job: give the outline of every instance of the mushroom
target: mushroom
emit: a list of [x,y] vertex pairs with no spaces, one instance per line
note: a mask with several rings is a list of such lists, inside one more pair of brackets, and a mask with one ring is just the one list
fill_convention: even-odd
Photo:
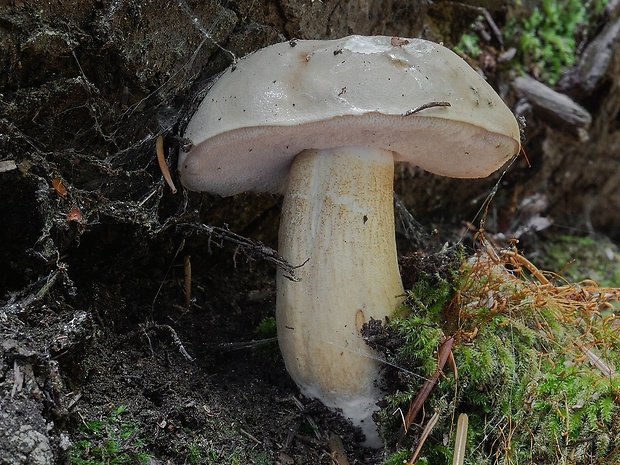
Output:
[[487,177],[520,150],[519,126],[513,114],[488,84],[458,56],[442,46],[422,39],[352,36],[336,40],[286,42],[266,47],[232,64],[214,84],[187,125],[184,136],[193,143],[190,152],[180,154],[179,165],[183,184],[189,189],[228,196],[247,191],[284,193],[279,235],[279,252],[290,264],[299,265],[296,282],[278,271],[276,314],[279,344],[288,371],[304,395],[319,399],[329,408],[338,409],[365,433],[367,446],[380,447],[381,441],[371,416],[381,395],[380,357],[365,344],[359,329],[371,318],[384,320],[402,303],[404,292],[399,273],[395,240],[393,200],[394,162],[408,162],[436,174],[460,178]]

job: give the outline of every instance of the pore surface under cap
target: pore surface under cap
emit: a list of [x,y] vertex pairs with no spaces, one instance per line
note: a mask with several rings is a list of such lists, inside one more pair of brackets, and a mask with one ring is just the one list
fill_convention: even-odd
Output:
[[[419,39],[351,36],[339,40],[286,42],[265,48],[242,59],[226,71],[212,87],[188,125],[184,135],[193,142],[192,151],[181,154],[179,164],[184,185],[190,189],[230,195],[245,191],[279,191],[283,186],[292,158],[305,149],[322,149],[343,146],[365,146],[381,148],[395,152],[395,160],[409,162],[437,174],[455,177],[484,177],[494,171],[519,150],[519,130],[514,116],[490,86],[458,56],[444,47]],[[449,102],[449,107],[431,107],[410,116],[402,116],[405,112],[433,102]]]

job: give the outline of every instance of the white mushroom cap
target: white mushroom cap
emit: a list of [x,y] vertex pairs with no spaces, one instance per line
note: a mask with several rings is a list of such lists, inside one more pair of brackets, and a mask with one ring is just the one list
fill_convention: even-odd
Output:
[[[493,89],[461,58],[446,48],[426,40],[379,37],[350,36],[339,40],[286,42],[267,47],[240,60],[226,71],[213,86],[189,123],[184,135],[194,146],[188,153],[181,153],[179,163],[183,184],[190,189],[227,196],[246,191],[280,192],[285,184],[289,166],[296,155],[305,149],[323,149],[353,145],[380,148],[394,152],[394,160],[407,162],[439,175],[466,178],[485,177],[500,167],[520,149],[519,128],[513,115]],[[450,106],[432,106],[409,116],[403,114],[434,102],[448,102]]]

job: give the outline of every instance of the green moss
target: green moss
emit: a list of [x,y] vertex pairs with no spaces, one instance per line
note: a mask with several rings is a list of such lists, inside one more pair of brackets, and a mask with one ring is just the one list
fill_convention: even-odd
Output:
[[257,328],[255,332],[259,339],[265,339],[272,338],[277,336],[277,328],[276,321],[275,317],[266,317],[262,319]]
[[537,265],[543,268],[556,271],[569,281],[577,282],[587,279],[595,281],[599,286],[606,287],[620,286],[620,248],[609,239],[563,235],[549,239],[543,246],[542,252],[535,260]]
[[472,31],[466,31],[461,37],[458,43],[453,50],[460,54],[469,56],[473,58],[477,58],[481,54],[480,42],[479,44],[480,38],[476,33]]
[[[429,293],[427,283],[416,284],[414,294],[408,300],[412,307],[388,326],[400,334],[404,346],[398,348],[390,362],[403,368],[405,383],[387,398],[387,406],[382,412],[381,423],[385,437],[392,437],[402,423],[399,411],[405,415],[409,405],[435,367],[438,349],[445,335],[455,336],[453,351],[458,378],[447,366],[425,403],[426,418],[438,411],[441,417],[422,448],[422,457],[430,463],[450,463],[453,449],[454,421],[461,412],[470,416],[465,464],[511,463],[596,463],[605,464],[620,463],[620,450],[615,447],[613,439],[620,434],[620,374],[605,374],[605,365],[597,367],[592,358],[596,353],[611,367],[620,364],[620,339],[617,326],[601,316],[593,306],[578,301],[579,289],[566,297],[565,290],[527,280],[523,275],[516,276],[488,260],[469,262],[455,282],[454,288],[447,282],[441,282],[438,289]],[[412,427],[397,451],[383,463],[388,465],[408,458],[419,439],[421,427]],[[457,326],[449,323],[450,319],[459,321]],[[435,307],[443,302],[442,312]],[[428,301],[429,294],[439,298]]]
[[150,456],[146,452],[146,442],[141,438],[138,422],[128,417],[125,406],[120,406],[102,420],[86,422],[78,438],[73,444],[69,453],[68,463],[74,465],[131,465],[146,464]]
[[510,19],[505,27],[504,36],[508,46],[514,46],[517,50],[517,54],[513,63],[518,69],[539,75],[541,80],[554,85],[563,69],[574,64],[576,60],[576,35],[579,28],[585,29],[594,17],[600,16],[608,0],[593,0],[586,2],[579,0],[541,0],[538,5],[522,17]]

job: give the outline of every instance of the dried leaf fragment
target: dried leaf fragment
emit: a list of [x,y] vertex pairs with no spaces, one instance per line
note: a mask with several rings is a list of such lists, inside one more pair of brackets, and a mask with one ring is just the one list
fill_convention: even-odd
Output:
[[57,175],[52,181],[52,186],[55,191],[59,196],[64,197],[66,196],[68,191],[66,186],[63,183],[61,179]]
[[79,208],[77,206],[73,206],[68,210],[67,215],[67,222],[75,221],[76,222],[81,223],[83,217],[81,212]]
[[177,193],[177,189],[172,180],[168,166],[165,159],[163,137],[159,135],[156,140],[156,153],[159,166],[165,181],[169,186],[173,194]]

